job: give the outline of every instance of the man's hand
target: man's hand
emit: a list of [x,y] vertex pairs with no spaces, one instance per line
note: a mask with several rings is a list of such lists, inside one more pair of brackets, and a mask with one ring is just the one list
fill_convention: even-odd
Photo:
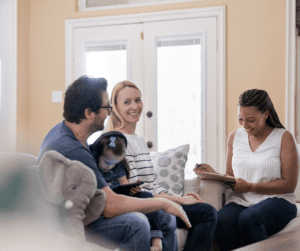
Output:
[[183,210],[182,206],[174,202],[164,198],[159,198],[157,199],[162,200],[165,202],[165,206],[163,209],[165,212],[181,218],[185,223],[188,228],[190,228],[192,227],[190,222],[187,216],[185,211]]

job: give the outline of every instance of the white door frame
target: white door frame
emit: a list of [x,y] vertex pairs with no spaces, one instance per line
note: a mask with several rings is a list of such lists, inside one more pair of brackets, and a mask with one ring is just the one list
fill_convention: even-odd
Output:
[[287,130],[289,130],[295,137],[296,123],[296,64],[296,21],[296,0],[286,0],[286,81],[285,85],[286,89],[285,96],[285,126]]
[[74,66],[73,49],[74,30],[78,28],[111,25],[115,25],[145,22],[170,20],[191,18],[208,17],[216,17],[217,21],[217,56],[217,89],[216,94],[219,98],[218,107],[218,114],[217,118],[218,122],[217,128],[217,143],[218,149],[216,149],[219,157],[218,159],[219,171],[225,171],[226,161],[226,138],[227,134],[226,119],[226,86],[225,55],[226,51],[225,46],[226,39],[225,10],[225,6],[215,6],[217,7],[196,8],[192,9],[169,11],[165,11],[150,13],[146,13],[105,17],[101,17],[65,20],[65,63],[66,61],[65,83],[66,89],[74,80]]
[[18,0],[7,0],[9,1],[4,1],[0,4],[5,11],[4,18],[4,22],[6,34],[5,39],[1,38],[1,43],[2,41],[5,45],[1,48],[5,47],[5,51],[1,57],[5,63],[5,66],[2,65],[2,70],[5,69],[2,73],[2,80],[5,80],[6,85],[2,85],[2,91],[5,96],[4,98],[2,94],[2,100],[4,99],[4,103],[2,108],[2,115],[5,121],[1,121],[1,127],[5,132],[4,139],[2,133],[1,139],[6,142],[1,142],[0,151],[16,151],[17,137],[17,6]]

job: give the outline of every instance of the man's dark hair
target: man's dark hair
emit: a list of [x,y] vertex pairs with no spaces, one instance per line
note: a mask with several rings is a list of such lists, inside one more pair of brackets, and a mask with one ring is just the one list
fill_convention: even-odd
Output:
[[63,116],[66,121],[73,123],[79,124],[82,120],[86,118],[84,113],[86,109],[90,108],[94,112],[97,114],[100,112],[100,108],[102,105],[102,92],[106,91],[107,85],[107,80],[103,78],[93,78],[85,76],[81,76],[71,84],[68,88],[65,93],[64,102],[64,109]]

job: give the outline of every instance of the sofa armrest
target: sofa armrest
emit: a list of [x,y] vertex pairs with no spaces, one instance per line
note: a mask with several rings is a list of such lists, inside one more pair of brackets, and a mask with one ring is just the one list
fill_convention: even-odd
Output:
[[224,204],[225,200],[225,196],[226,186],[223,182],[211,180],[201,180],[197,190],[197,193],[200,197],[202,199],[207,203],[210,204],[216,208],[216,210],[220,210]]

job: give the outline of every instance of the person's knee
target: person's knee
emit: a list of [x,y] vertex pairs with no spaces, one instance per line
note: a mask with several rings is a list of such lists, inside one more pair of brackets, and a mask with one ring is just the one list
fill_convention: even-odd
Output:
[[205,203],[200,204],[198,205],[201,206],[203,212],[204,210],[205,214],[205,217],[210,220],[213,221],[217,222],[218,217],[217,215],[217,211],[212,205]]
[[176,217],[165,212],[161,210],[160,209],[159,214],[160,220],[163,230],[168,232],[171,231],[175,231],[177,227]]
[[133,227],[134,228],[147,231],[150,233],[150,226],[149,222],[147,218],[144,214],[137,212],[133,212],[135,213],[130,213],[128,218],[127,219],[127,224]]
[[251,210],[244,210],[240,215],[238,219],[238,223],[241,230],[245,228],[247,228],[253,224],[255,224],[259,222],[260,220],[259,214],[255,211],[254,210],[250,211]]
[[205,205],[207,205],[207,209],[212,219],[218,220],[217,219],[217,210],[212,205],[208,204]]
[[176,217],[172,215],[168,215],[170,216],[170,221],[168,225],[169,232],[170,231],[176,231],[177,226]]

